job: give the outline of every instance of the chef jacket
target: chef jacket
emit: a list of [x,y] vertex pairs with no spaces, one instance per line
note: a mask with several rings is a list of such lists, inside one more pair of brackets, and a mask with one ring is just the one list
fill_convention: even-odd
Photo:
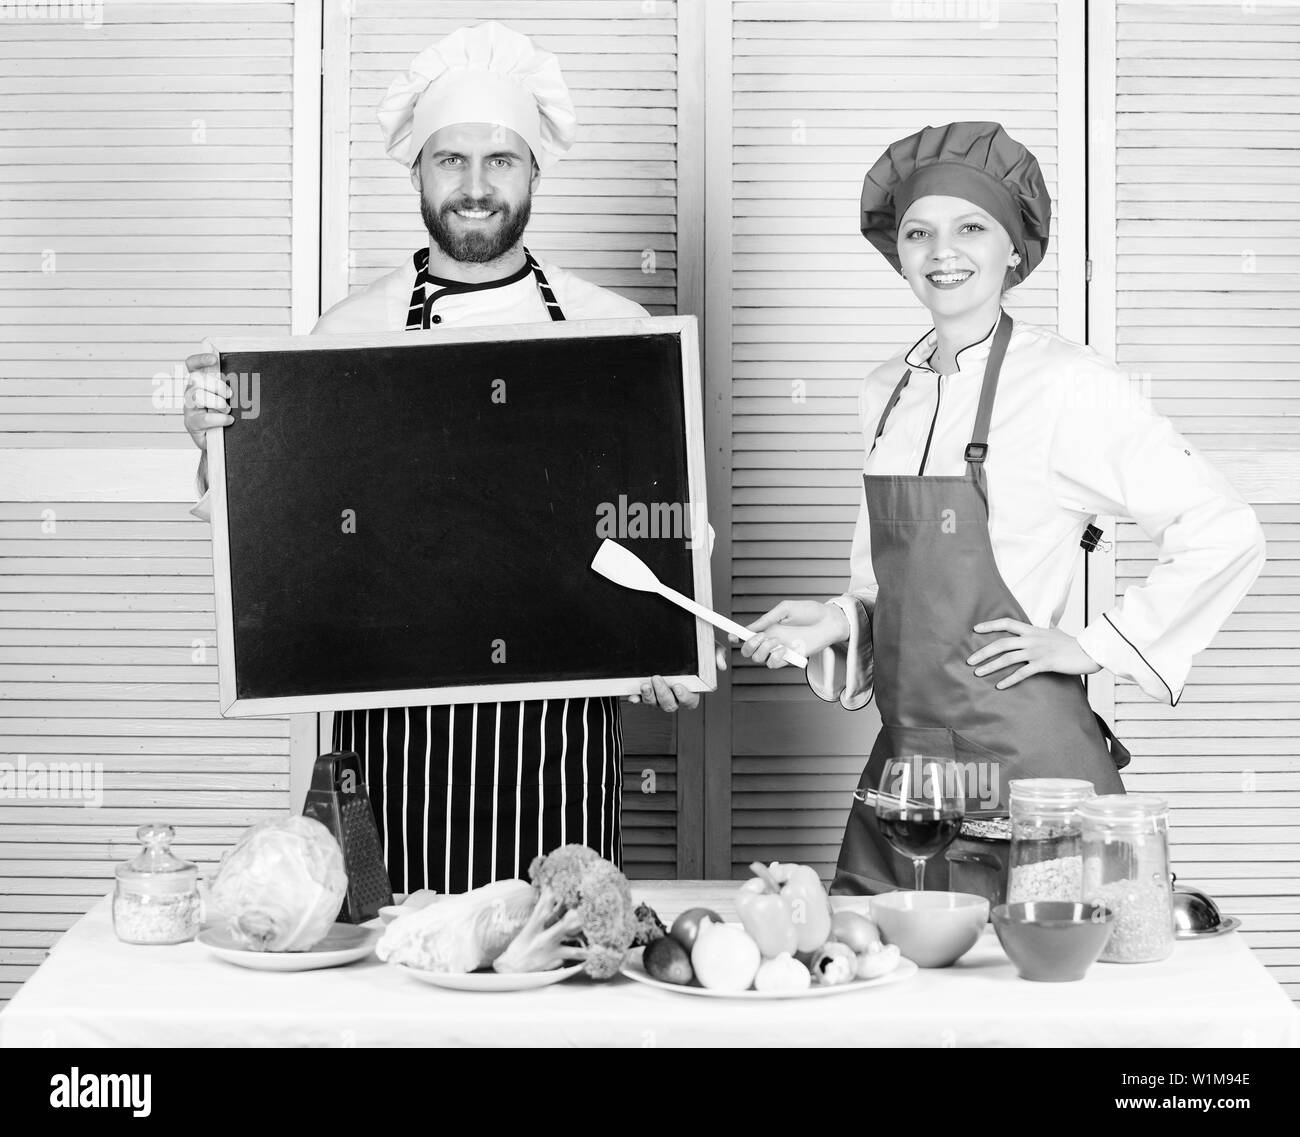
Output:
[[[431,326],[479,326],[520,323],[552,322],[530,267],[525,263],[518,272],[499,280],[480,283],[465,283],[429,276],[433,288],[426,287],[426,299],[431,308]],[[322,314],[312,331],[313,335],[357,335],[404,331],[417,274],[413,258],[407,258],[401,265]],[[649,314],[640,305],[547,262],[538,261],[568,321],[645,317]],[[211,520],[205,451],[201,457],[195,485],[200,499],[190,512],[202,520]]]
[[[1265,560],[1265,542],[1255,513],[1215,467],[1152,406],[1135,380],[1095,352],[1040,327],[1016,321],[997,387],[985,466],[989,488],[989,530],[995,563],[1033,626],[1055,627],[1061,619],[1081,557],[1080,536],[1098,514],[1132,518],[1156,548],[1156,565],[1144,581],[1129,587],[1113,605],[1090,621],[1078,637],[1079,645],[1101,666],[1139,686],[1149,697],[1177,705],[1195,654],[1206,647],[1255,581]],[[930,365],[938,340],[933,329],[908,350],[871,371],[860,392],[859,409],[868,452],[865,474],[962,476],[995,325],[984,339],[956,353],[956,372],[942,376]],[[849,590],[835,601],[849,617],[850,640],[811,659],[807,681],[818,695],[857,710],[871,698],[869,611],[878,590],[872,562],[870,523],[864,493],[854,534]],[[886,403],[906,369],[912,373],[873,453],[869,446]],[[989,611],[989,620],[1009,614]],[[961,526],[960,516],[944,520]]]

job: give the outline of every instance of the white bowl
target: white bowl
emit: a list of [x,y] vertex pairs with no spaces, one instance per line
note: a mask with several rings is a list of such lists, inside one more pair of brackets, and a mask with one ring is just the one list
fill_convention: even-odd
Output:
[[873,897],[864,895],[832,895],[829,899],[832,912],[849,911],[857,913],[868,919],[872,919],[872,903]]
[[872,913],[886,943],[897,944],[902,955],[924,968],[946,967],[954,963],[975,945],[989,918],[989,903],[987,898],[973,894],[939,891],[897,891],[880,894],[872,898]]

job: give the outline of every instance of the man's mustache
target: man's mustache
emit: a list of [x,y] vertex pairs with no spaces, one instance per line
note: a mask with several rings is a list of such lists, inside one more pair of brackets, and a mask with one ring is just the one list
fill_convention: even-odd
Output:
[[445,215],[459,210],[470,211],[480,211],[499,212],[503,211],[502,204],[494,199],[489,198],[485,199],[462,199],[445,203],[439,212]]

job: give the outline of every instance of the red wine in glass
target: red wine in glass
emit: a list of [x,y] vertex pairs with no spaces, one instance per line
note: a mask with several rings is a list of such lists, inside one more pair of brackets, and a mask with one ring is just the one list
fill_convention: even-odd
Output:
[[966,798],[962,768],[950,760],[927,758],[918,755],[888,762],[880,777],[874,804],[879,831],[893,848],[913,861],[916,891],[924,888],[924,871],[927,860],[946,849],[957,837],[964,814]]
[[903,809],[877,813],[879,828],[886,839],[899,853],[912,859],[929,859],[946,849],[958,835],[963,816],[963,811],[952,809]]

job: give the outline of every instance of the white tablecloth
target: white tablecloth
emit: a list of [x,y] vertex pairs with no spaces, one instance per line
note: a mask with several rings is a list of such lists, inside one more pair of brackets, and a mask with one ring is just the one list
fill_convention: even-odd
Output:
[[[924,970],[907,982],[833,997],[763,1002],[694,997],[651,988],[622,977],[601,984],[579,977],[547,988],[515,993],[460,993],[427,986],[373,958],[341,968],[301,973],[261,973],[221,962],[198,943],[152,948],[121,944],[113,933],[107,897],[69,930],[0,1016],[0,1046],[544,1046],[559,1045],[643,1046],[1042,1046],[1271,1047],[1300,1045],[1300,1013],[1237,934],[1178,944],[1170,960],[1150,965],[1096,964],[1080,983],[1047,984],[1020,980],[989,927],[971,952],[950,969]],[[734,920],[733,882],[634,882],[634,893],[654,905],[666,922],[688,907],[707,905]]]

